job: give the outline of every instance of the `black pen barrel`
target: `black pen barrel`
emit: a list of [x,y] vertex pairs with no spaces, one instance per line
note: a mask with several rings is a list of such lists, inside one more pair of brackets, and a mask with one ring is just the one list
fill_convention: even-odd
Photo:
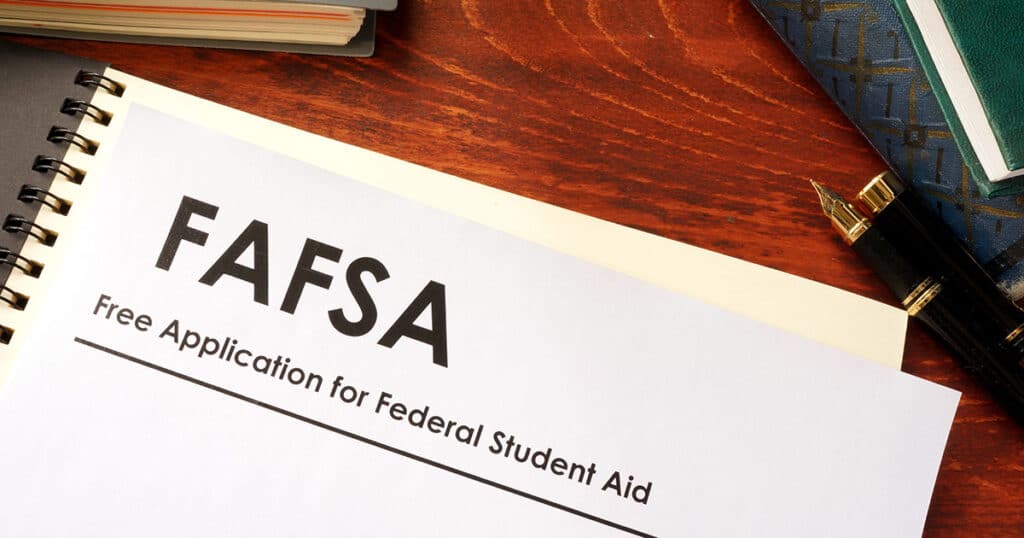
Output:
[[888,234],[883,234],[876,226],[872,225],[850,244],[851,248],[880,276],[885,283],[894,293],[901,300],[913,294],[914,290],[924,285],[930,280],[930,272],[926,266],[920,263],[919,259],[909,257],[896,249],[889,239]]
[[912,192],[907,191],[893,176],[887,174],[883,179],[892,190],[894,197],[882,207],[877,208],[871,224],[883,232],[894,248],[930,268],[932,272],[944,275],[951,285],[962,286],[978,305],[982,318],[998,327],[1003,340],[1024,323],[1024,312],[1013,303],[978,262],[950,232],[921,205]]
[[959,290],[950,289],[944,297],[938,296],[913,316],[932,330],[954,353],[966,369],[973,374],[1018,421],[1024,422],[1024,369],[1016,354],[1003,345],[983,345],[984,335],[976,323],[965,323],[963,319],[963,306],[970,298],[962,296]]
[[970,288],[961,281],[934,272],[925,259],[913,257],[897,248],[879,226],[872,226],[850,245],[858,254],[882,279],[901,301],[910,315],[924,324],[944,342],[973,374],[1020,420],[1024,421],[1024,368],[1016,355],[1002,343],[1005,336],[1004,329],[989,321],[989,308],[974,297]]

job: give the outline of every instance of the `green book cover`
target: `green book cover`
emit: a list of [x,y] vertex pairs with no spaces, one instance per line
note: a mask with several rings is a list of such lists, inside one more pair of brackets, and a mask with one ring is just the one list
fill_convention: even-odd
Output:
[[[942,16],[951,37],[958,50],[980,100],[1006,165],[1011,170],[1024,168],[1024,109],[1020,105],[1020,96],[1024,94],[1024,40],[1020,36],[1019,21],[1024,19],[1024,3],[1020,0],[988,0],[983,4],[953,0],[924,0],[935,4]],[[982,193],[990,197],[1024,192],[1024,176],[994,182],[990,181],[966,132],[936,67],[932,52],[925,43],[920,28],[905,0],[894,0],[894,5],[904,23],[914,48],[965,160]]]

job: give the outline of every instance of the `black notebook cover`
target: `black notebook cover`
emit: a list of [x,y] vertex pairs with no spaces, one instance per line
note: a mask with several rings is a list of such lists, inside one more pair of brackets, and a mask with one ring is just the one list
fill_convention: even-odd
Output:
[[[27,47],[0,39],[0,100],[4,116],[0,124],[0,219],[15,214],[33,221],[42,206],[38,202],[26,203],[17,197],[25,184],[48,189],[55,174],[33,171],[33,164],[37,156],[62,157],[67,150],[66,144],[51,143],[46,139],[51,127],[58,126],[77,131],[81,117],[62,113],[61,108],[66,97],[90,101],[95,89],[75,84],[76,77],[81,70],[103,73],[108,64],[62,54]],[[26,234],[3,231],[0,246],[16,253],[20,252],[26,238]],[[0,282],[5,283],[12,268],[8,263],[0,266]]]

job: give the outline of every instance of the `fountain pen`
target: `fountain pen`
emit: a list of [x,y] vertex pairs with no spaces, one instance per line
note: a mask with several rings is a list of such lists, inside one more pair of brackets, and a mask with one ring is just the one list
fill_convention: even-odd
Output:
[[932,258],[899,249],[886,235],[882,226],[875,226],[857,209],[832,190],[812,181],[826,215],[842,238],[878,275],[902,303],[909,315],[922,323],[951,349],[967,370],[974,374],[1019,421],[1024,422],[1024,366],[1019,355],[1005,344],[1005,333],[1000,325],[993,322],[986,308],[972,295],[970,287],[942,267],[931,264]]

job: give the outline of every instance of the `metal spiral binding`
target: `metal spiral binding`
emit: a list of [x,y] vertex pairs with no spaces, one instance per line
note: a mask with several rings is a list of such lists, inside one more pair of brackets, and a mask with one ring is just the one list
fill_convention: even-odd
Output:
[[94,121],[103,125],[109,125],[112,115],[84,100],[71,98],[66,98],[61,106],[60,111],[66,115],[89,117]]
[[20,255],[6,248],[0,247],[0,265],[9,265],[20,270],[21,272],[30,277],[37,278],[41,275],[43,268],[43,264]]
[[5,286],[0,286],[0,300],[6,302],[9,306],[18,310],[24,310],[28,302],[28,297],[16,292]]
[[81,71],[76,75],[75,84],[83,86],[103,89],[112,95],[119,97],[123,96],[126,86],[109,78],[97,73],[88,71]]
[[58,236],[56,232],[45,228],[36,224],[32,221],[19,215],[9,214],[2,225],[2,229],[10,233],[22,233],[35,238],[45,245],[50,246],[54,245]]
[[[58,239],[58,233],[19,215],[9,213],[3,221],[1,229],[12,234],[23,234],[34,239],[44,245],[52,247]],[[26,204],[39,204],[60,215],[67,215],[72,206],[71,202],[43,188],[26,184],[22,186],[17,196],[18,200]],[[41,155],[35,158],[31,168],[38,173],[58,175],[75,184],[80,184],[85,180],[86,172],[56,157]],[[68,149],[73,147],[87,155],[95,155],[101,144],[70,129],[54,125],[47,135],[47,140]],[[66,98],[60,106],[61,113],[89,119],[101,125],[109,125],[113,114],[81,99]],[[104,91],[116,97],[122,97],[126,89],[125,85],[98,73],[83,70],[78,73],[73,82],[77,85]],[[0,247],[0,265],[9,265],[30,277],[38,278],[45,267],[41,262],[27,258],[7,248]],[[29,296],[0,284],[0,300],[9,307],[18,310],[24,310],[29,302]],[[0,344],[9,344],[14,334],[14,328],[0,324]]]
[[36,202],[49,207],[54,211],[62,215],[67,215],[71,207],[71,202],[65,199],[55,195],[43,188],[30,185],[23,185],[21,188],[17,197],[20,201],[31,204]]
[[47,140],[54,143],[66,143],[75,145],[85,153],[94,156],[99,147],[97,143],[67,128],[57,126],[53,126],[49,132]]
[[51,171],[64,176],[70,181],[77,184],[81,184],[85,176],[85,172],[59,159],[40,155],[36,157],[31,168],[35,171],[45,173]]

